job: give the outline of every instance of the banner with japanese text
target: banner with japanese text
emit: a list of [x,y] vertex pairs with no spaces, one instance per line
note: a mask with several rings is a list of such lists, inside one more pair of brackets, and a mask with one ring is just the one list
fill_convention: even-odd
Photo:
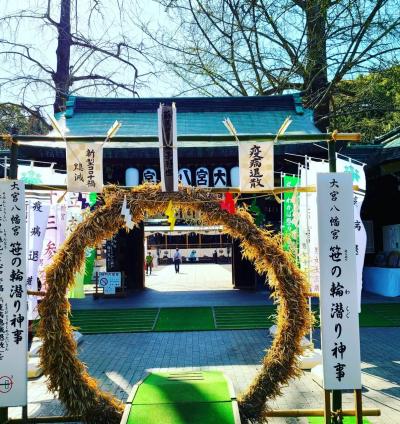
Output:
[[[75,230],[77,226],[83,219],[81,206],[78,206],[79,202],[75,202],[74,199],[70,199],[70,201],[67,207],[67,218],[66,235],[67,237]],[[85,263],[84,263],[79,271],[75,274],[74,285],[70,288],[68,298],[85,298],[84,287]]]
[[239,146],[240,190],[243,192],[259,192],[271,190],[274,188],[274,153],[273,142],[244,142],[240,141]]
[[[38,291],[38,273],[41,254],[49,216],[50,204],[38,198],[27,201],[27,214],[28,218],[27,233],[28,260],[27,265],[27,289],[33,291]],[[28,320],[34,320],[38,318],[37,303],[37,296],[28,296]]]
[[0,187],[0,407],[19,406],[27,405],[27,302],[26,279],[26,236],[24,183],[14,180],[0,180]]
[[[299,194],[296,190],[289,192],[284,192],[283,199],[282,230],[283,246],[284,250],[289,251],[297,258],[298,257],[299,233]],[[283,187],[298,187],[300,183],[300,178],[296,176],[283,175]]]
[[325,390],[361,389],[360,343],[359,339],[358,302],[355,244],[352,176],[348,173],[319,173],[317,177],[317,193],[320,267],[320,290],[321,344],[323,356],[323,370],[324,378],[323,385]]
[[[317,197],[316,192],[309,191],[300,193],[300,209],[302,212],[299,219],[299,236],[300,242],[299,251],[300,267],[306,273],[310,286],[311,291],[315,292],[319,292],[320,279],[319,268],[319,247],[318,238],[317,215]],[[328,172],[328,163],[323,161],[316,161],[306,157],[305,167],[300,167],[301,187],[315,187],[318,172]]]
[[359,312],[361,312],[362,277],[367,243],[367,233],[361,218],[361,209],[365,197],[366,183],[365,173],[363,164],[356,164],[349,159],[347,160],[337,157],[336,162],[338,172],[346,172],[352,174],[353,186],[359,186],[359,191],[354,191],[353,195],[354,217],[355,245],[357,272],[358,298]]
[[69,192],[92,192],[101,193],[103,189],[103,143],[93,143],[69,142],[66,147],[67,157],[67,187]]

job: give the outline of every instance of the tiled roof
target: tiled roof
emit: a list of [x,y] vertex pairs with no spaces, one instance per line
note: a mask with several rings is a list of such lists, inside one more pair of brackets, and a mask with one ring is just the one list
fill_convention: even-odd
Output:
[[121,122],[122,126],[118,133],[119,136],[158,136],[157,111],[160,103],[169,104],[175,102],[177,109],[177,129],[178,135],[210,135],[227,134],[227,130],[222,122],[225,118],[229,117],[239,134],[275,134],[278,130],[286,117],[290,115],[293,121],[286,133],[311,134],[320,132],[313,123],[312,111],[302,107],[301,98],[295,93],[294,95],[247,97],[182,98],[126,98],[120,99],[77,97],[70,97],[65,115],[67,120],[68,135],[80,135],[85,136],[104,135],[116,119]]

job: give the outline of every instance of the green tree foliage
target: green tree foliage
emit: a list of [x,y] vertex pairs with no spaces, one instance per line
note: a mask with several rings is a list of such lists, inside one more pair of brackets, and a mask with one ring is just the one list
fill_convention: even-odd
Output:
[[22,108],[18,105],[10,104],[0,104],[0,134],[8,134],[12,133],[27,134],[43,134],[49,129],[40,118],[36,117],[31,112],[24,112]]
[[378,72],[374,72],[364,76],[360,76],[350,81],[342,81],[338,87],[341,94],[334,96],[332,104],[331,122],[333,127],[345,132],[361,132],[363,141],[368,142],[373,142],[375,138],[380,136],[396,127],[400,126],[400,65]]

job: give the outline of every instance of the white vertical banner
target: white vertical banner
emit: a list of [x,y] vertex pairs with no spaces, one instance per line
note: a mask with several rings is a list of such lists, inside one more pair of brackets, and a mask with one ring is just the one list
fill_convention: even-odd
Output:
[[323,357],[324,390],[334,390],[361,389],[360,347],[359,333],[357,283],[354,229],[354,217],[352,179],[351,175],[347,173],[320,173],[317,177],[317,190],[320,268],[321,281],[320,288],[321,341]]
[[101,193],[103,189],[103,142],[94,143],[68,142],[66,146],[67,178],[67,186],[69,192],[92,192]]
[[[27,290],[37,291],[38,289],[37,279],[39,266],[43,243],[49,215],[50,205],[38,199],[30,199],[28,203],[28,216],[29,216],[27,229],[28,239],[27,286]],[[28,319],[33,320],[38,318],[37,303],[37,296],[28,296]]]
[[[319,248],[318,231],[317,193],[315,191],[306,193],[307,198],[308,220],[309,244],[309,277],[312,291],[319,292],[320,282]],[[308,168],[307,177],[307,184],[310,186],[316,186],[317,180],[317,174],[330,171],[328,162],[322,161],[318,161],[308,158],[307,161]]]
[[270,190],[274,188],[274,142],[256,142],[240,141],[239,146],[240,190],[243,192],[260,192]]
[[27,406],[27,301],[26,278],[26,239],[24,183],[14,180],[1,180],[0,185],[0,407],[19,406]]
[[[356,254],[357,274],[358,298],[359,312],[361,312],[362,277],[367,243],[367,234],[361,218],[361,210],[365,195],[363,192],[355,191],[353,200],[354,212],[355,249]],[[366,179],[364,169],[364,165],[356,164],[350,160],[345,160],[337,157],[336,162],[338,172],[346,172],[351,174],[352,176],[353,185],[357,185],[359,189],[365,191],[366,189]]]
[[[299,193],[300,197],[300,201],[299,236],[300,241],[299,248],[300,267],[307,275],[311,291],[315,292],[319,292],[320,281],[319,262],[319,246],[318,237],[317,214],[317,196],[316,192],[306,192],[304,193]],[[306,157],[305,166],[300,168],[301,187],[305,187],[316,186],[317,174],[320,172],[327,172],[329,167],[327,162],[321,161],[316,161]]]
[[41,252],[40,257],[38,275],[41,285],[41,290],[46,292],[46,275],[45,270],[46,266],[50,264],[58,248],[57,243],[57,233],[56,210],[57,205],[52,204],[54,205],[50,205],[49,213]]

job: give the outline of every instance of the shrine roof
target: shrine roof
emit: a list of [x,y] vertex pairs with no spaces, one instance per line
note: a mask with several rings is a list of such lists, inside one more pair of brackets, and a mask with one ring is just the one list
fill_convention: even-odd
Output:
[[265,134],[276,134],[286,117],[291,116],[292,122],[286,132],[288,134],[315,134],[320,132],[314,125],[312,111],[303,107],[301,97],[297,94],[276,96],[238,97],[205,97],[153,98],[106,98],[84,97],[70,97],[67,103],[67,108],[65,113],[68,136],[103,136],[117,119],[123,125],[118,132],[119,136],[141,137],[146,136],[158,136],[157,110],[160,104],[170,104],[175,101],[177,109],[177,136],[184,135],[205,136],[227,134],[227,130],[222,122],[227,117],[231,120],[237,131],[238,135]]

